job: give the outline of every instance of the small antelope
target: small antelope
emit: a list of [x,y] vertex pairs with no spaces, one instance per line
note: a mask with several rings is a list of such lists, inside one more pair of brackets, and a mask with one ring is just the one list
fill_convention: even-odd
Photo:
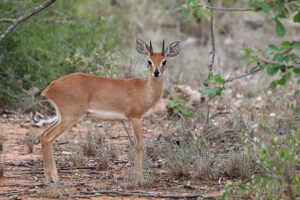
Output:
[[153,53],[152,45],[150,40],[150,46],[140,39],[136,39],[136,49],[141,54],[149,56],[148,60],[149,74],[148,79],[132,78],[134,79],[119,79],[103,77],[81,73],[75,73],[64,76],[52,82],[41,94],[49,99],[55,108],[58,117],[58,121],[54,122],[49,128],[42,133],[40,138],[42,149],[44,164],[44,171],[47,182],[58,182],[59,178],[55,163],[53,159],[51,145],[53,141],[67,129],[82,118],[84,115],[101,120],[115,121],[128,120],[132,124],[135,136],[135,143],[134,141],[135,153],[134,174],[139,185],[144,183],[142,159],[143,149],[142,124],[142,119],[149,109],[155,105],[161,96],[163,80],[162,75],[166,67],[166,58],[177,56],[180,50],[180,41],[172,42],[165,50],[164,40],[162,46],[162,51],[159,53]]

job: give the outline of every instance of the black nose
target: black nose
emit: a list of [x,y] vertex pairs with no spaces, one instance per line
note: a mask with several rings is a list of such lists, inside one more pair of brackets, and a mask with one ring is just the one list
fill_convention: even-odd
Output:
[[155,77],[158,77],[159,73],[158,69],[156,68],[154,72]]

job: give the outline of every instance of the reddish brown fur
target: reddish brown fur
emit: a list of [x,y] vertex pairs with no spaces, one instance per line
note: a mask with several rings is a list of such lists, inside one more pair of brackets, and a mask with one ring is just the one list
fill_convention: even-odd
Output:
[[160,66],[162,61],[166,58],[166,56],[162,56],[161,53],[154,53],[153,55],[149,57],[152,60],[154,67],[151,68],[150,66],[150,73],[153,73],[156,67],[157,69],[158,67],[159,72],[162,73],[164,72],[164,67],[162,67]]

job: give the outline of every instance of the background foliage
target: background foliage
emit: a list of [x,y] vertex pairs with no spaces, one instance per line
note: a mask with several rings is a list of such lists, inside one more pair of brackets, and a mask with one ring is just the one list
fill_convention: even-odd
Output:
[[[1,80],[0,85],[0,104],[18,105],[23,104],[27,109],[34,105],[31,97],[38,96],[41,91],[53,80],[66,74],[78,71],[103,75],[118,76],[117,70],[117,66],[114,62],[117,56],[122,54],[122,48],[121,33],[118,31],[119,25],[117,18],[109,18],[109,16],[105,16],[105,9],[111,5],[107,2],[94,1],[88,4],[87,1],[63,1],[56,1],[52,6],[37,15],[32,17],[29,21],[22,24],[8,37],[0,44],[0,76]],[[0,12],[0,17],[13,18],[28,12],[42,1],[9,1],[1,3]],[[4,31],[6,26],[1,24],[0,30]],[[97,12],[103,13],[102,15]]]
[[[39,96],[40,92],[53,80],[66,74],[78,71],[113,77],[146,77],[146,60],[137,56],[133,42],[133,37],[139,37],[147,41],[152,40],[156,51],[161,49],[162,38],[169,43],[174,40],[181,40],[181,52],[175,60],[168,60],[168,69],[164,76],[165,90],[163,95],[168,101],[169,116],[161,120],[167,130],[161,135],[162,139],[148,145],[149,149],[153,143],[153,151],[158,160],[168,158],[166,165],[170,174],[177,178],[189,176],[192,170],[197,170],[196,177],[200,179],[225,180],[223,198],[230,196],[239,198],[294,199],[299,196],[299,168],[299,125],[300,43],[299,38],[300,0],[279,0],[227,1],[213,0],[215,7],[247,8],[248,11],[225,12],[209,9],[207,1],[188,0],[184,1],[163,0],[130,0],[126,1],[116,0],[94,1],[80,0],[74,1],[58,0],[53,5],[21,25],[0,44],[0,108],[16,107],[20,106],[28,110],[40,109],[44,102]],[[16,1],[0,1],[0,18],[14,18],[27,12],[43,1],[39,0]],[[204,104],[200,104],[176,94],[173,85],[188,84],[207,98]],[[212,71],[208,68],[211,58],[210,17],[214,17],[216,56]],[[7,28],[8,24],[0,23],[1,33]]]

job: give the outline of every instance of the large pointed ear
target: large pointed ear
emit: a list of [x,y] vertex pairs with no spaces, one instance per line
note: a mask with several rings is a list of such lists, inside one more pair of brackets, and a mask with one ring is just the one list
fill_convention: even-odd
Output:
[[166,56],[169,57],[173,57],[178,55],[180,51],[180,41],[177,41],[173,42],[167,47],[166,52]]
[[136,39],[138,38],[134,39],[136,40],[136,48],[139,53],[145,55],[150,55],[150,48],[145,42],[140,39]]

